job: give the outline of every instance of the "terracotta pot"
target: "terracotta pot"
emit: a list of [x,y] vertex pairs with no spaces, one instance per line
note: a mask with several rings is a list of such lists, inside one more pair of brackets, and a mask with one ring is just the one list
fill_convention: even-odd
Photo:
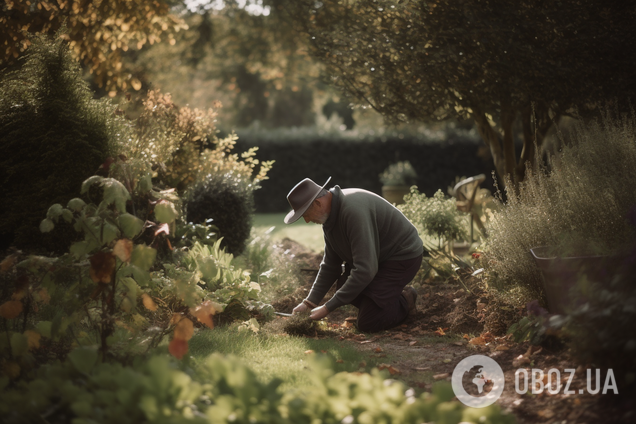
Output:
[[410,190],[410,186],[402,185],[384,185],[382,188],[382,196],[388,201],[393,204],[403,204],[405,195],[409,194]]
[[610,280],[612,274],[608,256],[577,256],[561,257],[549,254],[551,247],[543,246],[530,249],[536,263],[543,275],[545,295],[549,312],[556,314],[564,314],[568,312],[574,307],[583,303],[585,299],[581,297],[580,292],[577,296],[570,292],[581,279],[585,278],[589,281],[602,283]]

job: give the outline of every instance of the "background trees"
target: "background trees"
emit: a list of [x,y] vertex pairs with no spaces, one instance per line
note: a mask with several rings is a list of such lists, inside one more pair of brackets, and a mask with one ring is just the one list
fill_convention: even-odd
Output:
[[187,28],[183,21],[171,12],[170,8],[176,3],[171,0],[138,0],[134,1],[120,0],[98,1],[68,0],[34,0],[28,1],[6,0],[1,8],[0,21],[0,68],[13,65],[30,44],[29,34],[55,34],[60,28],[65,27],[64,36],[75,54],[94,76],[94,81],[115,95],[117,89],[133,88],[138,91],[142,86],[132,70],[123,59],[127,52],[141,49],[144,45],[166,40],[171,44],[175,43],[174,33]]
[[[636,9],[620,1],[574,1],[570,2],[481,0],[400,1],[396,0],[364,1],[309,0],[291,1],[280,0],[310,41],[310,53],[325,64],[332,83],[357,102],[367,103],[393,121],[422,120],[444,120],[454,118],[472,118],[492,154],[498,174],[517,182],[523,180],[527,161],[533,164],[535,143],[540,147],[549,129],[565,115],[584,115],[608,100],[623,101],[632,96],[635,88],[630,76],[634,58],[636,29],[633,25]],[[523,147],[519,155],[515,150],[515,135],[522,134]]]

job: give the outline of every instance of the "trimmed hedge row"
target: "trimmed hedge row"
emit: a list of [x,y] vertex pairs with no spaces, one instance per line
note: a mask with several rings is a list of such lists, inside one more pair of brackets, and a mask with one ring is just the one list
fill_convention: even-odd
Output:
[[363,139],[323,136],[318,136],[294,139],[286,138],[274,140],[252,134],[239,135],[237,150],[242,151],[254,146],[259,147],[258,156],[260,160],[276,160],[268,179],[255,194],[256,211],[262,213],[284,212],[290,209],[286,197],[290,189],[304,178],[310,178],[320,185],[331,175],[330,186],[338,185],[344,188],[357,187],[381,194],[379,175],[389,164],[402,160],[409,160],[418,174],[417,185],[420,191],[431,197],[440,188],[444,191],[455,183],[456,177],[486,174],[487,179],[483,186],[492,190],[493,184],[491,173],[494,168],[491,159],[485,160],[477,156],[482,142],[473,138],[452,135],[444,141],[432,142],[416,137],[402,138],[397,134],[385,137],[368,136]]

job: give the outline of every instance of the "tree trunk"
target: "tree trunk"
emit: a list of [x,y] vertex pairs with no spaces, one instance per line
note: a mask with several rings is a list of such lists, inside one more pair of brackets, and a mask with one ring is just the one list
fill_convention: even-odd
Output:
[[[496,172],[500,177],[504,175],[504,167],[503,154],[498,133],[493,129],[484,113],[477,109],[473,108],[474,113],[473,117],[477,126],[478,131],[482,139],[490,150],[495,167]],[[505,185],[502,180],[502,185]]]

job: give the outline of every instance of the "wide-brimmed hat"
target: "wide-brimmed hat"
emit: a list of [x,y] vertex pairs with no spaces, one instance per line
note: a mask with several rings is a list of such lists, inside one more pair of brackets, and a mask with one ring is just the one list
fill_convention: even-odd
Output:
[[289,224],[295,222],[301,217],[329,182],[331,178],[330,176],[322,187],[318,185],[310,179],[306,178],[299,183],[291,190],[287,196],[287,199],[292,209],[284,219],[284,223]]

